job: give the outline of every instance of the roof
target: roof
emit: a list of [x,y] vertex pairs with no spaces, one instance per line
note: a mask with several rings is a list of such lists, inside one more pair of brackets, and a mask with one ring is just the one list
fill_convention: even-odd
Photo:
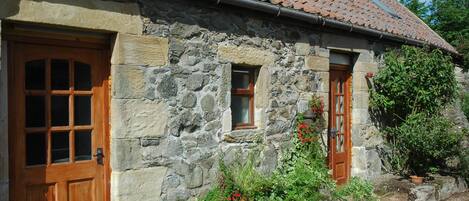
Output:
[[322,17],[347,23],[384,32],[394,35],[421,41],[424,44],[428,43],[451,52],[457,53],[456,49],[447,42],[435,32],[419,18],[404,6],[395,0],[267,0],[271,3],[285,7],[303,11],[307,13],[318,15]]

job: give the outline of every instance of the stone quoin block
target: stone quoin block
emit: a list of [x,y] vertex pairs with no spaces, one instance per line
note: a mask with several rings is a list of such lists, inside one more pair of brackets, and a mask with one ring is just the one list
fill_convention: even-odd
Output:
[[110,62],[113,64],[131,64],[135,65],[158,66],[165,66],[168,62],[168,56],[169,46],[167,38],[156,37],[152,36],[142,36],[123,34],[118,34],[114,46],[114,52]]
[[329,58],[317,56],[306,56],[305,59],[305,64],[307,68],[318,72],[328,72],[329,70]]
[[111,175],[111,200],[116,201],[125,201],[132,200],[145,201],[149,201],[160,200],[162,188],[163,179],[166,177],[167,167],[151,167],[153,168],[148,168],[136,170],[122,171],[124,172],[117,171],[113,171]]

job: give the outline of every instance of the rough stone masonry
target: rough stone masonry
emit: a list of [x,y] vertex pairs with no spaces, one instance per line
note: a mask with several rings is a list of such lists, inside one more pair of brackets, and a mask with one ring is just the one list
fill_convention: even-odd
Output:
[[[222,8],[207,3],[182,1],[159,1],[141,0],[140,4],[143,21],[143,36],[119,34],[115,48],[118,52],[112,66],[113,87],[112,92],[112,188],[113,200],[153,200],[161,196],[161,200],[186,200],[204,193],[216,182],[218,161],[223,152],[223,160],[228,164],[251,153],[258,153],[259,170],[268,173],[275,169],[286,147],[290,146],[290,141],[296,115],[307,107],[308,101],[313,94],[319,95],[328,101],[329,83],[329,63],[330,49],[353,51],[357,57],[353,71],[352,131],[353,143],[352,175],[371,179],[381,174],[381,164],[375,148],[380,142],[368,114],[368,86],[365,79],[366,72],[377,72],[379,54],[384,47],[359,36],[351,37],[345,35],[326,33],[280,19],[272,20],[267,16],[245,10]],[[231,123],[231,69],[235,64],[260,68],[255,89],[255,123],[258,129],[233,131]]]
[[[368,112],[368,84],[364,74],[378,71],[383,50],[387,47],[396,45],[337,30],[326,30],[318,26],[224,5],[221,6],[209,1],[172,0],[104,1],[91,0],[75,1],[47,1],[14,0],[7,6],[0,6],[0,18],[13,21],[79,28],[94,31],[105,31],[114,33],[111,63],[112,88],[111,93],[111,201],[186,200],[197,197],[207,191],[216,182],[218,171],[218,162],[221,157],[228,164],[245,157],[250,153],[255,153],[259,161],[258,169],[267,174],[276,168],[290,142],[296,115],[306,110],[311,95],[319,95],[324,99],[327,119],[329,88],[329,64],[331,51],[345,51],[353,54],[355,58],[352,73],[351,131],[352,135],[352,175],[372,179],[381,174],[381,163],[376,149],[382,142]],[[231,92],[231,69],[238,65],[259,68],[255,89],[254,112],[256,129],[232,131]],[[5,100],[7,96],[5,58],[2,53],[0,65],[0,129],[0,160],[0,193],[7,195],[9,183],[8,178],[8,142],[6,133],[7,105]],[[1,201],[9,199],[4,196],[0,196]]]

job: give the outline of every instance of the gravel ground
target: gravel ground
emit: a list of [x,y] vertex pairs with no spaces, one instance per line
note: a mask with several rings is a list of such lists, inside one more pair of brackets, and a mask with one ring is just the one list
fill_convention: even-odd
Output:
[[456,194],[446,200],[447,201],[469,201],[469,191],[467,192]]

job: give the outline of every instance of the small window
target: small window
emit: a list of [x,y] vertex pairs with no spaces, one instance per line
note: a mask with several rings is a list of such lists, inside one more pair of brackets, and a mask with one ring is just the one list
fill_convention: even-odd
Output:
[[401,18],[395,11],[380,0],[373,0],[371,1],[381,9],[390,15],[395,18],[401,19]]
[[254,88],[255,84],[256,68],[237,67],[233,67],[232,72],[232,88],[231,101],[232,121],[233,129],[244,129],[255,128],[254,121]]

